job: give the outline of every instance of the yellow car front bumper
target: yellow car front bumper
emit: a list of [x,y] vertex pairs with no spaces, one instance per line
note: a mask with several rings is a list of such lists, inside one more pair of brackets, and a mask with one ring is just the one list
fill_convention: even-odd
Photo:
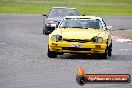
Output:
[[108,44],[95,43],[97,44],[93,43],[90,42],[86,43],[71,42],[51,42],[53,43],[49,43],[49,50],[52,51],[60,53],[81,53],[92,54],[101,53],[99,54],[104,53],[105,53],[105,52],[107,45]]

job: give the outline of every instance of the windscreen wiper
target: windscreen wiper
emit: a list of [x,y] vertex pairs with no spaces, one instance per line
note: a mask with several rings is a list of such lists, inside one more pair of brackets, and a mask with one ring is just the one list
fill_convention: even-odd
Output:
[[73,28],[83,28],[81,27],[70,27]]

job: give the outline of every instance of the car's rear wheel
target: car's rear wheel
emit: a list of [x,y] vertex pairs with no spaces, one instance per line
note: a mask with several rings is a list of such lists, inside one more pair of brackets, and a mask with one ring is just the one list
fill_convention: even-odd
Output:
[[50,51],[49,47],[48,50],[47,54],[49,58],[57,58],[57,54],[55,52],[51,51]]

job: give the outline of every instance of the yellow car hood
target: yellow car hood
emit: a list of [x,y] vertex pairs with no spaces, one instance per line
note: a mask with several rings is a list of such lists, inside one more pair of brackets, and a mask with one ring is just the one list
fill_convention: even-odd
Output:
[[63,38],[70,39],[90,39],[94,37],[92,36],[97,36],[98,34],[98,37],[103,37],[105,33],[105,31],[100,29],[92,29],[88,28],[90,29],[86,29],[72,28],[67,28],[63,29],[64,28],[58,30],[61,34]]

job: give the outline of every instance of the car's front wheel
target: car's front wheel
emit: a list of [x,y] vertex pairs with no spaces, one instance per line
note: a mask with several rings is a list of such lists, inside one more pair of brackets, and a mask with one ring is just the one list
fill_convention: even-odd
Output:
[[108,56],[112,56],[112,41],[108,48]]
[[57,58],[57,54],[55,52],[51,51],[50,51],[49,47],[48,50],[47,54],[49,58]]
[[101,59],[107,59],[108,57],[108,50],[106,48],[105,53],[101,54],[98,55],[98,58]]
[[43,34],[48,35],[49,34],[46,29],[47,28],[43,27]]
[[47,35],[49,34],[45,31],[47,30],[43,30],[43,34]]
[[106,49],[104,54],[99,55],[100,58],[103,59],[107,59],[109,57],[107,56],[112,56],[112,41],[111,43]]

